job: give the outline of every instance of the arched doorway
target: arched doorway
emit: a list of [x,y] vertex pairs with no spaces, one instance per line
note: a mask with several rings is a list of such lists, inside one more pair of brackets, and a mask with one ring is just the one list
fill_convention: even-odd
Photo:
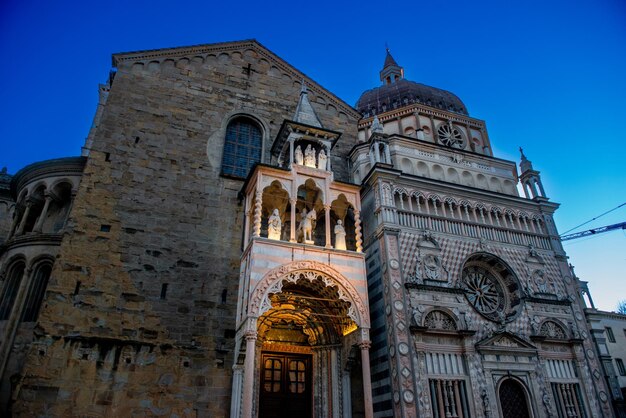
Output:
[[499,394],[500,407],[503,417],[510,418],[531,418],[530,414],[525,391],[521,384],[514,379],[506,379],[500,383]]
[[[348,367],[356,353],[360,352],[361,365],[369,365],[369,327],[367,307],[358,291],[345,277],[328,265],[312,261],[296,261],[278,267],[265,274],[250,294],[246,320],[241,324],[244,329],[245,349],[240,352],[244,357],[234,369],[233,389],[236,397],[241,392],[241,411],[243,416],[276,417],[306,417],[347,416],[343,412],[352,410],[351,401],[364,404],[354,405],[354,410],[367,411],[366,416],[371,417],[371,381],[368,367],[362,367],[361,373]],[[362,397],[351,396],[354,389],[363,393]],[[239,416],[237,405],[232,416]],[[237,377],[243,372],[243,380]]]

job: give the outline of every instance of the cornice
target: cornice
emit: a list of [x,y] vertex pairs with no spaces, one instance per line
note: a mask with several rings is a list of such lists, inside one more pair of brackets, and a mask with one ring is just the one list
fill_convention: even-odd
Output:
[[360,119],[362,115],[358,111],[341,99],[323,87],[308,76],[288,63],[255,39],[247,39],[249,40],[236,41],[180,47],[138,51],[122,53],[114,53],[112,56],[112,63],[113,67],[118,67],[123,63],[130,62],[151,60],[172,57],[181,57],[206,54],[224,53],[240,50],[246,48],[252,49],[264,58],[271,62],[282,71],[288,74],[295,80],[305,80],[308,90],[336,104],[339,109],[356,119]]
[[85,157],[67,157],[42,161],[31,164],[18,171],[13,177],[11,183],[11,194],[16,198],[19,191],[28,183],[38,179],[43,178],[60,175],[82,175],[87,158]]

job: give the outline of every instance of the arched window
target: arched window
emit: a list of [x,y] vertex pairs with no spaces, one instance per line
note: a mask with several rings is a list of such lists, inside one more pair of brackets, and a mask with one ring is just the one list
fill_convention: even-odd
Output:
[[33,322],[37,319],[41,305],[52,269],[52,265],[48,263],[39,265],[33,277],[22,316],[22,322]]
[[262,132],[258,125],[249,118],[239,117],[229,122],[226,132],[222,162],[222,174],[244,178],[247,176],[250,169],[254,164],[261,161],[262,145]]
[[8,270],[5,283],[3,287],[2,295],[0,299],[0,320],[5,320],[9,319],[15,300],[25,268],[24,262],[15,262]]

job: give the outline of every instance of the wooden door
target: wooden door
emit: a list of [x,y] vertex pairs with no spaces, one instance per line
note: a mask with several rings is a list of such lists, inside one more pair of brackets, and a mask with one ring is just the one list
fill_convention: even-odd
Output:
[[310,418],[312,414],[311,399],[312,395],[311,388],[311,356],[286,353],[263,353],[262,357],[259,404],[259,418],[266,418]]

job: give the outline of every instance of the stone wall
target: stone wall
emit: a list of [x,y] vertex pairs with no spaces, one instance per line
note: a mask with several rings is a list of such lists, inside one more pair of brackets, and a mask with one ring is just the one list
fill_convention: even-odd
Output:
[[[118,60],[118,68],[92,144],[84,175],[70,217],[71,233],[65,235],[48,287],[35,342],[30,351],[12,412],[31,416],[45,412],[57,416],[131,416],[136,415],[227,416],[229,408],[237,288],[243,216],[238,194],[244,181],[219,176],[223,141],[227,118],[238,113],[248,114],[259,120],[266,130],[265,161],[269,162],[269,149],[283,119],[292,117],[299,97],[300,79],[277,58],[276,65],[258,54],[272,55],[258,44],[247,42],[237,49],[237,43],[225,52],[186,58],[179,50],[179,58],[140,62]],[[324,126],[344,133],[332,162],[337,180],[348,180],[347,151],[356,143],[356,118],[343,112],[314,90],[309,94]]]

